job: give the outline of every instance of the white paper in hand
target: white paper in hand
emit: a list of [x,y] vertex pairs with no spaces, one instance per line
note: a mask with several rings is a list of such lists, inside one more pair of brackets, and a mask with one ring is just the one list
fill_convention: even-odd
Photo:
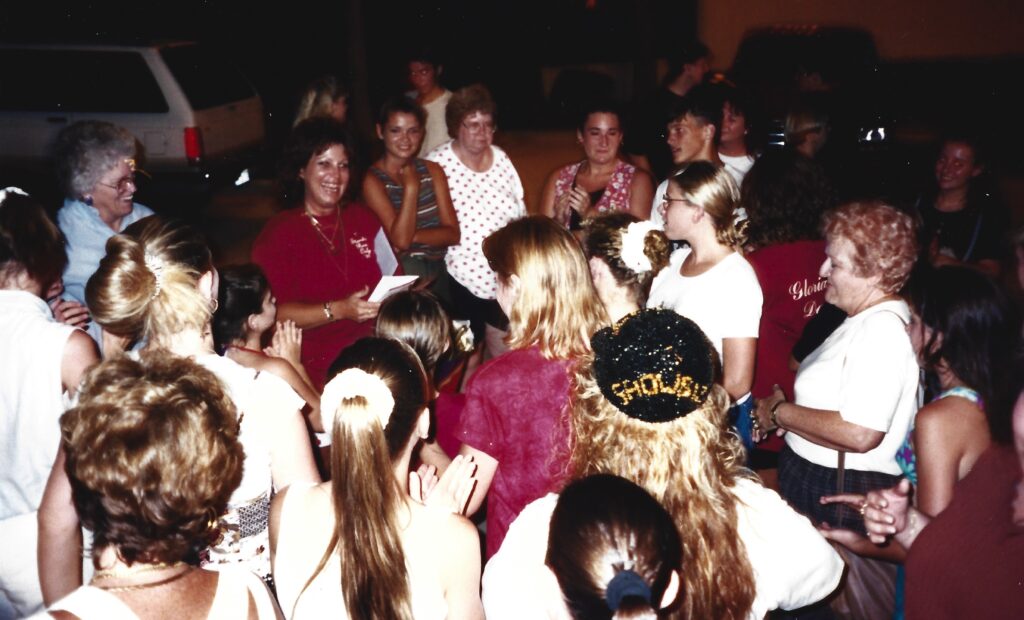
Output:
[[398,264],[398,260],[382,227],[374,238],[374,250],[382,276],[389,276],[394,274],[397,269]]
[[383,276],[368,299],[369,302],[380,302],[397,292],[410,288],[418,277],[415,275],[403,275],[401,276]]

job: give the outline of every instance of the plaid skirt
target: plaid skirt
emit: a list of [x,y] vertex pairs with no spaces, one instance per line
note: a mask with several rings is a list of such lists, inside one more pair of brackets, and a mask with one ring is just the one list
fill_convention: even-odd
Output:
[[837,485],[838,469],[825,467],[813,463],[799,456],[787,444],[780,453],[778,472],[780,494],[794,509],[808,517],[816,524],[824,522],[835,528],[844,528],[865,534],[863,520],[858,511],[840,504],[822,505],[819,500],[822,496],[843,493],[865,494],[869,491],[891,487],[900,480],[901,476],[875,472],[845,469],[844,488],[840,490]]

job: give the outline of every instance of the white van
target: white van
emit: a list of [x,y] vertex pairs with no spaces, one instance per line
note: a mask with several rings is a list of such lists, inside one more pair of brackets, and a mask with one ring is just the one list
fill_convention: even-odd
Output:
[[60,131],[74,122],[87,119],[105,121],[124,127],[138,139],[143,148],[143,167],[156,176],[181,173],[207,181],[217,178],[233,178],[248,165],[264,143],[265,131],[262,102],[252,86],[235,67],[192,42],[184,42],[147,46],[91,45],[0,45],[0,168],[26,170],[46,166],[54,139]]

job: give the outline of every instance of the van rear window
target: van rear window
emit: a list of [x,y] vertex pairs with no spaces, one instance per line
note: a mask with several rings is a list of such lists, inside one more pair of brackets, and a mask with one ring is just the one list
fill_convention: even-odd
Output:
[[133,113],[162,113],[169,109],[161,91],[144,59],[136,52],[29,49],[10,49],[0,49],[0,109],[14,111]]
[[197,44],[163,48],[160,53],[167,65],[182,88],[193,109],[202,110],[251,98],[255,96],[254,90],[238,70],[222,58],[209,54]]

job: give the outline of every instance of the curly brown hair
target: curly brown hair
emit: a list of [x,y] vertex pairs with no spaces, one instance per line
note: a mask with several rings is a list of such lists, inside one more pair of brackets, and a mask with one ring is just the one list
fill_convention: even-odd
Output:
[[852,202],[825,214],[823,224],[825,235],[829,241],[838,238],[846,239],[854,246],[853,267],[856,274],[861,277],[879,276],[878,287],[887,294],[897,293],[907,281],[918,255],[918,243],[914,219],[908,214],[881,202]]
[[71,485],[74,504],[83,524],[94,533],[94,548],[114,547],[124,563],[176,562],[189,557],[210,544],[217,533],[217,519],[226,509],[230,496],[241,481],[244,453],[238,438],[239,421],[236,409],[217,378],[209,371],[189,360],[165,354],[142,354],[139,360],[123,357],[98,364],[85,378],[78,405],[65,413],[60,420],[66,472]]

